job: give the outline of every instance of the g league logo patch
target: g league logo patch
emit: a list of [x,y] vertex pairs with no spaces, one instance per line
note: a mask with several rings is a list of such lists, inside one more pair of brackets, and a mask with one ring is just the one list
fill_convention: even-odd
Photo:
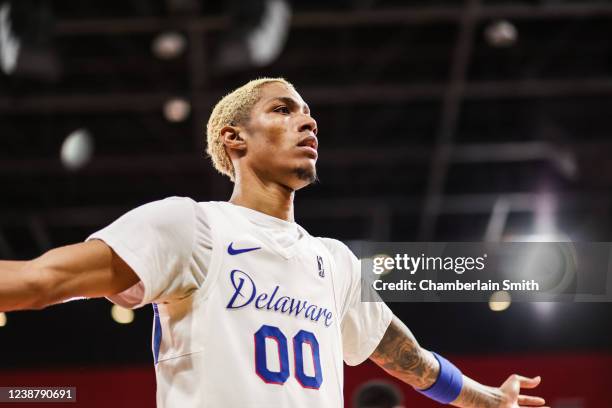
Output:
[[323,278],[325,277],[325,273],[323,259],[322,257],[317,255],[317,259],[318,273],[321,278]]

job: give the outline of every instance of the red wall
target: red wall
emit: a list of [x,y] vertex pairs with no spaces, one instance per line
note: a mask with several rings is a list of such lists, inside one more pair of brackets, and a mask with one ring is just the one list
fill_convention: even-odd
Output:
[[0,403],[0,406],[9,406],[21,408],[32,407],[74,408],[78,407],[89,408],[146,408],[155,406],[155,379],[153,366],[145,367],[115,367],[106,369],[96,368],[75,368],[68,370],[51,370],[0,372],[0,386],[12,386],[17,385],[34,387],[39,386],[69,386],[77,388],[77,403],[4,404]]
[[[553,354],[543,355],[456,357],[448,356],[467,374],[480,381],[489,385],[499,385],[510,373],[518,373],[530,376],[541,375],[544,379],[537,393],[546,398],[551,407],[559,406],[589,408],[607,408],[612,406],[612,354]],[[25,386],[77,386],[77,403],[63,404],[51,404],[55,407],[119,408],[154,407],[155,401],[155,380],[152,366],[145,367],[118,367],[105,369],[95,368],[75,368],[68,370],[53,370],[0,372],[0,386],[20,385]],[[375,378],[383,378],[394,381],[372,363],[367,362],[357,367],[347,368],[345,379],[346,406],[350,407],[352,393],[360,383]],[[409,387],[397,382],[406,392],[406,407],[431,408],[439,406],[411,390]],[[46,406],[46,404],[19,404],[21,408]],[[567,405],[571,400],[575,405]]]
[[[551,354],[549,355],[516,355],[503,357],[495,356],[463,357],[444,356],[454,362],[464,373],[484,384],[495,386],[500,385],[512,373],[530,376],[542,375],[542,384],[536,390],[526,390],[528,394],[543,396],[552,408],[558,407],[577,408],[612,408],[612,354]],[[353,391],[362,381],[373,378],[387,379],[399,385],[405,392],[407,407],[430,408],[441,406],[415,392],[404,384],[393,379],[369,361],[359,366],[346,369],[345,385],[346,407],[352,407],[349,403]]]

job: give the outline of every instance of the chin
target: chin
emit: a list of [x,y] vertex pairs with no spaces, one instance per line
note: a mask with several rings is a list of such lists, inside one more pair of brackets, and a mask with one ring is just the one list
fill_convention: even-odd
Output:
[[295,186],[294,190],[298,190],[311,184],[318,180],[315,166],[304,166],[302,167],[297,167],[293,170],[293,174],[296,179]]

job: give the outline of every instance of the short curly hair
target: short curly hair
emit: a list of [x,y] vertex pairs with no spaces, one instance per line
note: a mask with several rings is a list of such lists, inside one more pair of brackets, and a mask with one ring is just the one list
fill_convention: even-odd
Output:
[[235,171],[230,158],[225,149],[221,135],[221,130],[225,126],[243,124],[248,121],[253,106],[258,102],[261,93],[260,90],[263,85],[274,82],[279,82],[284,84],[289,87],[294,88],[292,84],[287,81],[283,78],[269,78],[266,77],[253,80],[238,88],[223,97],[215,106],[210,116],[207,126],[207,147],[206,152],[212,160],[214,168],[222,174],[227,175],[233,182],[235,179]]

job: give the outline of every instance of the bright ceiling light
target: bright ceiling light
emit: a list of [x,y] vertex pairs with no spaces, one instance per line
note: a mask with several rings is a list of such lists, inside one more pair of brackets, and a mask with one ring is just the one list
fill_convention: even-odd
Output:
[[485,30],[485,38],[490,45],[496,47],[509,47],[515,44],[518,37],[518,33],[516,27],[511,22],[504,20],[497,20],[488,25]]
[[163,109],[165,118],[170,122],[174,122],[175,123],[185,121],[189,115],[191,111],[191,106],[190,102],[185,99],[181,98],[172,98],[165,103]]
[[251,0],[234,9],[229,15],[233,25],[241,28],[238,30],[231,30],[227,32],[226,37],[220,44],[219,53],[215,59],[216,68],[222,72],[230,70],[239,70],[268,65],[278,58],[284,48],[288,38],[290,27],[292,11],[290,4],[285,0]]
[[69,135],[64,141],[62,145],[60,154],[63,165],[70,170],[76,170],[81,168],[89,162],[93,154],[94,148],[93,138],[88,130],[84,129],[77,129]]
[[0,6],[0,67],[5,74],[10,75],[15,71],[21,45],[20,40],[14,36],[12,29],[12,24],[10,19],[11,7],[10,3],[5,3]]
[[492,311],[499,312],[503,311],[509,308],[511,304],[511,298],[510,294],[506,291],[497,291],[492,294],[489,301],[489,307]]
[[161,59],[166,60],[177,58],[185,51],[187,43],[184,35],[178,32],[168,31],[160,34],[153,40],[151,48],[154,55]]
[[111,315],[114,321],[120,324],[128,324],[134,321],[134,313],[131,309],[127,309],[117,305],[113,305],[111,311]]

